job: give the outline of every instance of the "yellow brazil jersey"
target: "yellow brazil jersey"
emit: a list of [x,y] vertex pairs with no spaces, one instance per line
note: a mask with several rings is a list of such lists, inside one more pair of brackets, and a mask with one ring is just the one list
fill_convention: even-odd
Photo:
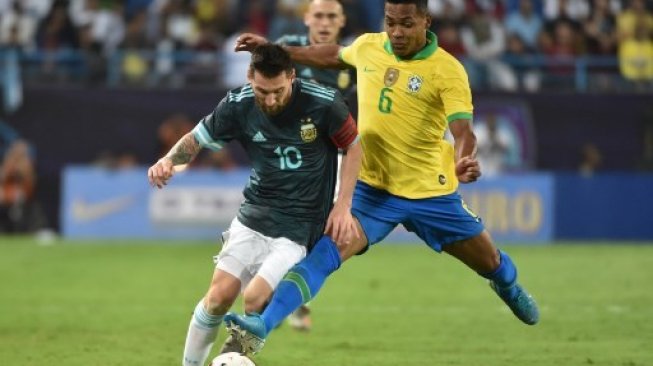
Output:
[[413,199],[433,197],[452,193],[457,189],[458,181],[455,174],[454,147],[443,138],[449,122],[458,119],[471,119],[473,111],[470,89],[466,72],[461,64],[453,56],[437,46],[437,38],[432,32],[427,33],[428,45],[410,60],[400,59],[394,55],[386,33],[363,34],[352,45],[341,49],[340,59],[357,68],[359,113],[358,126],[364,155],[360,178],[365,183],[398,196]]

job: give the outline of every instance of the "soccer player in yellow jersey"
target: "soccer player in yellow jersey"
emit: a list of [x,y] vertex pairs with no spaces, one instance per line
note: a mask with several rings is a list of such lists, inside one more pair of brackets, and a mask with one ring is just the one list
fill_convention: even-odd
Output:
[[[399,223],[415,233],[433,250],[450,254],[490,281],[491,287],[522,322],[532,325],[539,321],[539,312],[534,299],[518,284],[516,267],[506,253],[497,249],[477,216],[466,207],[457,191],[458,183],[471,183],[482,174],[476,158],[476,140],[472,128],[473,105],[467,75],[462,65],[438,45],[436,36],[428,30],[431,21],[427,7],[427,0],[385,0],[385,32],[360,36],[348,47],[333,45],[316,45],[305,47],[286,47],[294,61],[317,67],[340,67],[353,66],[357,69],[359,113],[358,124],[363,153],[363,163],[354,195],[352,211],[359,223],[359,236],[335,243],[326,235],[320,239],[307,257],[291,269],[279,286],[263,313],[245,316],[229,313],[224,321],[239,334],[245,350],[256,352],[261,349],[269,331],[297,306],[315,296],[328,276],[338,268],[343,261],[385,238]],[[236,50],[247,50],[267,40],[259,36],[244,33],[239,39]],[[455,141],[453,146],[442,138],[448,127]]]

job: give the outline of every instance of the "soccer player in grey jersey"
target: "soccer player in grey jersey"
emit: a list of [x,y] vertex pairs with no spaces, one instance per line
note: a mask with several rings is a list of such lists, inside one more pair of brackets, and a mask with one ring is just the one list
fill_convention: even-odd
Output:
[[[312,244],[327,231],[338,240],[348,241],[360,236],[350,211],[353,191],[360,166],[361,156],[356,125],[338,91],[296,78],[289,56],[279,45],[261,45],[253,51],[248,77],[250,83],[230,91],[212,112],[201,120],[192,132],[182,137],[169,153],[148,170],[148,178],[152,185],[162,188],[174,174],[176,167],[189,163],[203,147],[218,150],[231,140],[237,140],[245,149],[252,164],[252,172],[244,193],[244,200],[227,233],[225,243],[216,259],[216,267],[208,292],[195,308],[186,339],[183,361],[184,366],[204,365],[216,336],[223,317],[243,289],[245,312],[260,312],[285,273],[305,256]],[[340,191],[334,204],[333,199],[337,171],[336,160],[338,149],[348,150],[348,155],[342,162]]]

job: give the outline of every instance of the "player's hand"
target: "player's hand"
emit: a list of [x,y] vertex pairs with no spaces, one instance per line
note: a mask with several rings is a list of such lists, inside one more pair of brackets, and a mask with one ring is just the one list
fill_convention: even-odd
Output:
[[338,246],[351,244],[354,238],[360,239],[360,235],[354,218],[351,214],[351,206],[343,203],[336,202],[328,217],[326,226],[325,233],[331,236]]
[[169,180],[174,175],[175,171],[173,163],[170,158],[166,157],[162,157],[158,162],[148,169],[148,178],[150,185],[155,186],[159,188],[163,188]]
[[480,165],[476,159],[467,156],[459,159],[456,165],[456,174],[459,182],[464,183],[470,183],[476,181],[481,175]]
[[268,43],[268,40],[266,38],[256,34],[250,33],[243,33],[237,38],[235,48],[236,52],[243,51],[247,51],[252,52],[257,46],[262,45]]

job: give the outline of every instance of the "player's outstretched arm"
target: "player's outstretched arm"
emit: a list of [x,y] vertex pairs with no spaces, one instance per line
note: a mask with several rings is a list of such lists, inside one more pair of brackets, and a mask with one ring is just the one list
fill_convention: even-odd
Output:
[[454,146],[455,150],[456,172],[458,179],[462,183],[470,183],[476,181],[481,175],[480,165],[476,159],[477,144],[475,135],[472,128],[472,122],[468,119],[460,119],[450,122],[449,127],[455,141]]
[[[327,68],[344,69],[350,66],[339,59],[339,52],[342,46],[335,44],[318,44],[314,45],[300,47],[290,46],[282,46],[287,51],[288,51],[293,61],[304,65],[322,68]],[[244,33],[238,37],[236,42],[235,51],[251,51],[258,46],[269,42],[265,37],[251,33]]]
[[177,171],[181,170],[196,157],[201,148],[193,133],[189,132],[180,139],[164,157],[148,169],[148,179],[151,185],[159,188],[163,188],[174,174]]
[[316,44],[314,45],[300,47],[296,46],[284,46],[284,49],[290,53],[292,61],[305,65],[320,68],[345,69],[349,67],[349,65],[343,62],[339,57],[339,53],[342,46],[335,44]]
[[340,173],[340,186],[337,199],[333,208],[328,218],[325,230],[339,246],[344,245],[348,245],[355,239],[360,239],[361,236],[358,230],[355,219],[351,213],[353,194],[360,168],[362,159],[362,150],[359,142],[357,141],[348,148],[343,156]]

